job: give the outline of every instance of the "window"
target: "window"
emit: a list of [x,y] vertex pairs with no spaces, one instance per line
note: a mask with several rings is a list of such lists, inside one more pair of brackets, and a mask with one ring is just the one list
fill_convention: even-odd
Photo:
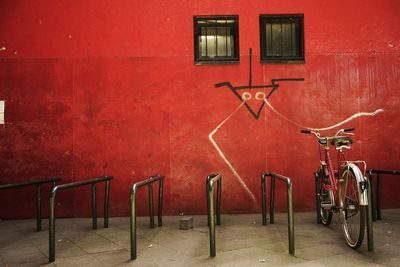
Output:
[[262,63],[304,63],[304,42],[303,19],[303,15],[260,15],[260,22],[261,60]]
[[207,63],[211,64],[220,63],[232,63],[239,62],[238,24],[238,16],[196,16],[194,19],[194,47],[195,63],[200,64]]

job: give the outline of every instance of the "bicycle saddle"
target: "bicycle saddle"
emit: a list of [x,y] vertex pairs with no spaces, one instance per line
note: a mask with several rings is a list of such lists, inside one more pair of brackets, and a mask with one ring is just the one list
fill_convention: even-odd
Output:
[[331,141],[331,144],[337,146],[335,147],[347,146],[353,143],[353,141],[351,137],[347,136],[336,136],[338,137],[334,137]]
[[327,142],[326,138],[322,138],[317,140],[319,141],[318,142],[322,145],[326,145],[327,143]]

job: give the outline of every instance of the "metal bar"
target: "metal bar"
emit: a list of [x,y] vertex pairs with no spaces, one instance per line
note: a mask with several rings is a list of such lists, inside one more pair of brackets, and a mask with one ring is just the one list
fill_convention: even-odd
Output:
[[110,181],[106,181],[105,190],[104,207],[104,228],[108,228],[109,224],[109,201],[110,185]]
[[159,189],[158,206],[158,227],[161,227],[162,225],[162,218],[163,200],[163,179],[159,180]]
[[372,195],[371,196],[371,202],[369,202],[371,206],[372,212],[372,220],[375,221],[376,221],[376,212],[375,195],[374,188],[373,175],[370,169],[367,171],[369,183],[370,188],[370,192],[368,194]]
[[[140,181],[134,184],[131,189],[130,196],[130,230],[131,260],[135,260],[137,257],[137,246],[136,229],[137,225],[136,220],[136,193],[138,189],[146,185],[152,185],[155,181],[159,181],[160,190],[159,191],[159,199],[158,216],[159,226],[163,225],[162,224],[162,208],[163,186],[163,182],[164,176],[156,175],[157,176],[152,176],[148,179]],[[152,187],[148,187],[149,198],[149,202],[152,201]],[[153,213],[153,229],[154,225],[154,211],[150,211]],[[149,207],[154,205],[149,203]],[[151,197],[149,196],[151,192]],[[151,225],[151,219],[150,222]]]
[[60,185],[55,186],[54,182],[50,197],[50,201],[49,229],[49,262],[54,262],[55,260],[55,207],[56,195],[57,191],[69,189],[85,185],[92,184],[92,224],[94,229],[98,228],[97,227],[96,202],[96,191],[95,184],[100,182],[109,181],[114,178],[111,176],[103,176],[105,177],[100,177],[88,180]]
[[131,209],[130,216],[130,232],[131,252],[131,260],[135,260],[137,257],[137,249],[136,230],[136,191],[138,187],[135,187],[135,185],[133,185],[130,196],[130,211]]
[[380,173],[377,173],[377,199],[376,204],[377,216],[377,220],[381,220],[382,219],[381,210],[381,200],[382,194],[381,196],[382,190],[382,183]]
[[208,24],[207,27],[205,27],[206,32],[205,35],[206,36],[205,40],[206,44],[206,57],[208,57]]
[[270,196],[270,224],[274,224],[274,203],[275,185],[275,176],[271,174],[271,178],[270,183],[271,181]]
[[217,184],[217,198],[216,215],[216,224],[219,225],[221,224],[221,198],[222,178],[219,178]]
[[41,231],[41,184],[38,184],[36,190],[36,227],[37,231]]
[[215,41],[216,57],[218,57],[218,38],[217,34],[218,30],[218,25],[216,22],[215,29],[215,33],[214,35]]
[[154,228],[154,211],[153,194],[153,189],[152,184],[154,183],[149,183],[148,186],[148,196],[149,210],[150,224],[150,228]]
[[288,179],[287,182],[287,199],[288,219],[288,234],[289,250],[289,254],[293,255],[295,254],[294,237],[294,221],[293,217],[292,190],[292,183],[290,179]]
[[92,184],[92,227],[93,229],[97,229],[97,215],[96,198],[96,184]]
[[370,169],[369,171],[373,173],[387,174],[392,175],[400,175],[400,170],[390,170],[374,169]]
[[321,208],[321,198],[320,194],[321,190],[320,186],[321,184],[321,178],[318,172],[319,171],[315,172],[314,173],[315,177],[316,189],[316,206],[317,220],[317,224],[320,224],[321,222],[321,212],[320,214]]
[[136,190],[143,186],[153,182],[158,181],[164,178],[164,176],[156,175],[158,176],[152,176],[151,178],[144,180],[138,182],[133,185],[136,185]]
[[206,178],[206,192],[207,208],[207,225],[210,226],[210,217],[209,204],[208,193],[209,189],[209,185],[210,179],[211,179],[216,176],[219,175],[214,173],[209,175]]
[[73,188],[80,187],[80,186],[92,184],[101,182],[113,179],[113,177],[109,176],[102,176],[104,177],[99,177],[87,180],[80,181],[78,182],[74,182],[66,184],[58,185],[57,188],[58,191]]
[[210,225],[210,218],[209,201],[208,193],[209,191],[209,184],[210,176],[209,174],[206,178],[206,196],[207,208],[206,206],[207,212],[207,224],[209,228]]
[[214,196],[213,187],[210,183],[208,191],[209,215],[210,223],[209,228],[210,248],[210,255],[211,257],[215,257],[216,256],[216,252],[215,233],[215,225],[214,206]]
[[267,175],[263,174],[261,176],[261,183],[262,201],[262,223],[263,225],[267,225],[266,206],[266,176]]
[[57,191],[57,187],[54,187],[52,191],[50,196],[49,205],[50,209],[49,220],[49,262],[54,262],[55,260],[55,200]]
[[272,34],[273,30],[272,32],[272,20],[270,24],[271,39],[271,56],[275,56],[273,52],[273,45],[272,38],[273,40]]
[[228,21],[226,18],[225,23],[225,55],[226,57],[231,56],[228,53],[229,49],[228,48],[228,28],[227,24],[228,26]]
[[61,180],[61,178],[55,177],[51,178],[46,178],[44,179],[27,181],[14,183],[8,184],[1,184],[0,186],[0,190],[4,189],[8,189],[22,187],[26,186],[42,184],[47,183],[53,182],[53,183],[57,182]]
[[209,180],[208,191],[208,206],[210,222],[209,228],[210,246],[210,257],[215,257],[216,255],[216,250],[215,229],[215,224],[214,203],[214,184],[222,178],[220,177],[222,176],[213,174],[214,175],[209,175],[214,177]]
[[373,252],[374,248],[373,229],[373,225],[372,220],[373,222],[373,217],[372,202],[373,204],[372,197],[372,190],[373,192],[372,184],[369,182],[373,180],[371,179],[367,179],[368,185],[368,189],[367,187],[368,193],[368,203],[369,203],[367,207],[367,240],[368,250]]
[[282,23],[282,19],[280,22],[280,51],[279,56],[283,56],[283,50],[282,52],[283,48],[282,49],[283,44],[282,46],[283,40],[283,32],[281,31],[283,31],[282,27],[283,29]]

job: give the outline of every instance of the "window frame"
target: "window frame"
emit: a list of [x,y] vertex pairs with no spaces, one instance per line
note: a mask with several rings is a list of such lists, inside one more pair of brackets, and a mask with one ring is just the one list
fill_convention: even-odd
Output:
[[[195,65],[200,65],[207,64],[205,65],[216,64],[238,64],[240,61],[239,38],[239,15],[197,15],[193,16],[194,42],[194,61]],[[200,56],[199,49],[199,39],[201,26],[197,22],[201,20],[234,20],[234,23],[232,27],[230,27],[233,33],[234,38],[233,43],[234,41],[233,57],[217,57],[208,59]],[[211,25],[208,27],[216,27],[217,23],[215,25]]]
[[[260,24],[260,60],[262,64],[300,64],[305,63],[304,34],[304,14],[261,14],[259,22]],[[287,57],[279,56],[267,56],[267,42],[266,25],[268,20],[279,19],[289,19],[294,18],[299,21],[299,34],[300,40],[297,41],[300,46],[300,56],[285,56]]]

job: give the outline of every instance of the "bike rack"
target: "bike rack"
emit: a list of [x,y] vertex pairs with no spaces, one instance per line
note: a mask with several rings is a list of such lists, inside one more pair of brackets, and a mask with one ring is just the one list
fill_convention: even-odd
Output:
[[373,196],[372,197],[372,206],[373,214],[372,212],[373,220],[373,221],[380,220],[382,219],[381,208],[382,184],[381,175],[385,174],[388,175],[400,175],[400,171],[398,170],[390,170],[372,169],[368,169],[367,172],[370,178],[370,182],[372,189],[371,191],[373,195],[374,194],[373,177],[374,174],[376,174],[377,180],[377,184],[375,192],[376,192],[376,206],[375,204],[375,200]]
[[[207,176],[206,181],[207,203],[207,213],[209,230],[210,244],[210,257],[216,257],[216,251],[215,228],[215,223],[219,226],[221,221],[220,218],[221,194],[222,178],[220,174],[211,174]],[[217,183],[217,201],[216,214],[217,222],[215,222],[214,203],[214,186],[216,181]]]
[[4,184],[0,185],[0,190],[6,189],[10,189],[28,186],[35,185],[36,185],[36,227],[37,231],[41,231],[42,226],[41,221],[41,185],[47,183],[52,183],[52,189],[56,186],[56,182],[60,181],[62,179],[57,177],[52,177],[54,178],[48,178],[37,180],[35,180],[20,182],[9,184]]
[[153,193],[153,188],[152,186],[155,181],[159,181],[158,216],[158,227],[162,226],[162,210],[163,188],[163,182],[164,176],[158,175],[150,176],[148,179],[140,181],[134,184],[133,185],[130,194],[130,210],[131,208],[130,217],[130,231],[131,253],[131,260],[135,260],[137,257],[137,248],[136,227],[137,223],[136,222],[136,193],[139,188],[145,185],[148,185],[149,212],[150,220],[150,228],[154,228],[154,216]]
[[287,187],[287,198],[288,220],[288,232],[289,250],[289,254],[293,255],[295,254],[294,239],[294,223],[293,214],[292,191],[292,183],[290,178],[274,173],[270,172],[266,172],[261,175],[262,202],[262,224],[267,225],[266,197],[267,193],[266,192],[266,178],[271,177],[270,202],[270,223],[274,225],[274,206],[275,184],[275,179],[279,180],[286,183]]
[[96,201],[96,184],[102,182],[106,182],[105,189],[104,212],[104,228],[108,228],[109,199],[110,181],[114,177],[110,176],[103,176],[92,179],[76,182],[69,183],[55,186],[52,190],[50,197],[50,206],[49,229],[49,262],[55,262],[55,203],[57,191],[69,189],[91,184],[92,186],[92,228],[97,230],[97,224]]

